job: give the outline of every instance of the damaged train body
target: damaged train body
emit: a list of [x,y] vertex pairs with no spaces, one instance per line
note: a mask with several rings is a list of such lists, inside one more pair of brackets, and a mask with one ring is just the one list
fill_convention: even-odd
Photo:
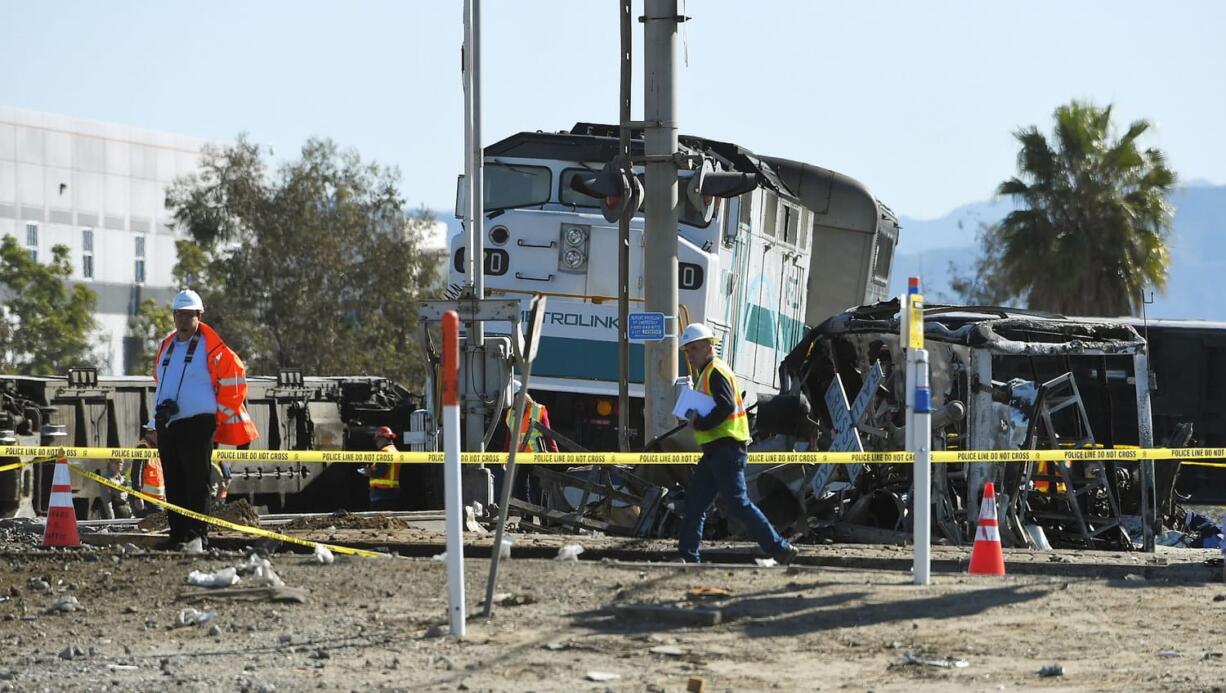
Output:
[[[286,369],[274,376],[248,376],[248,410],[261,435],[250,447],[257,450],[374,450],[374,429],[385,424],[408,438],[414,412],[420,410],[421,398],[384,377],[304,377],[300,370]],[[139,376],[98,376],[93,369],[74,369],[66,376],[0,376],[0,444],[38,446],[133,447],[141,437],[141,424],[152,417],[155,385],[152,378]],[[231,463],[230,498],[244,497],[273,511],[325,511],[367,508],[367,481],[352,464],[294,464],[272,461]],[[0,473],[0,516],[45,514],[54,468],[50,465],[35,465]],[[416,464],[403,476],[413,483],[419,508],[441,506],[441,477]],[[72,495],[79,519],[101,518],[101,488],[73,474]],[[87,460],[82,466],[97,473],[105,473],[105,460]],[[12,457],[0,457],[0,465],[19,460]]]
[[[1107,449],[1153,447],[1148,356],[1145,340],[1126,321],[1077,319],[1009,308],[927,305],[924,314],[925,341],[930,357],[933,418],[932,450]],[[1173,493],[1179,462],[1070,461],[1050,463],[977,463],[933,465],[933,536],[958,545],[973,538],[984,481],[995,481],[1004,545],[1130,548],[1143,533],[1148,545],[1160,521],[1175,511]],[[752,450],[902,450],[905,420],[904,354],[899,338],[898,300],[845,310],[811,331],[780,365],[780,396],[760,401]],[[911,464],[785,466],[755,471],[750,483],[761,506],[776,524],[845,541],[898,541],[911,535]],[[1184,446],[1190,433],[1185,426],[1161,444]]]

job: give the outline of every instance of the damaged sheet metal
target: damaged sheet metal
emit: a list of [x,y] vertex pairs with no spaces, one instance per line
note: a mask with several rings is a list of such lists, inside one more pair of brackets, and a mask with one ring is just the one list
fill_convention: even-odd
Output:
[[[1010,308],[934,305],[925,308],[925,337],[930,359],[934,450],[973,450],[1152,447],[1146,343],[1127,321],[1078,319]],[[943,464],[934,466],[932,495],[935,535],[951,543],[967,543],[973,535],[984,482],[993,481],[998,489],[1002,535],[1006,545],[1030,546],[1039,533],[1058,546],[1133,547],[1124,517],[1137,516],[1137,525],[1149,524],[1148,539],[1170,512],[1174,474],[1161,474],[1159,488],[1154,488],[1153,462],[1127,463],[1073,462],[1047,465],[1022,463]],[[868,451],[902,450],[904,427],[904,354],[899,339],[899,305],[897,300],[850,309],[810,331],[782,363],[780,401],[816,403],[804,415],[765,403],[756,414],[754,450],[856,450],[846,429],[851,416],[856,444]],[[752,475],[750,487],[756,501],[776,510],[775,524],[803,528],[817,537],[898,536],[911,534],[911,468],[907,465],[819,465],[798,482],[797,470],[767,469]],[[831,391],[859,394],[850,410]],[[867,526],[887,533],[865,532]]]
[[[929,352],[933,450],[1075,449],[1153,447],[1147,344],[1126,320],[1078,319],[1011,308],[929,305],[925,309],[926,348]],[[1178,462],[1168,463],[1155,475],[1153,461],[934,464],[931,491],[935,543],[966,544],[973,538],[984,483],[996,485],[1002,540],[1006,546],[1055,547],[1151,548],[1164,519],[1172,526]],[[850,309],[811,330],[780,364],[780,393],[759,398],[752,412],[752,452],[826,450],[901,451],[905,432],[905,357],[899,338],[899,304],[896,300]],[[781,533],[816,540],[900,543],[912,536],[911,465],[750,465],[746,473],[751,497]],[[625,536],[674,537],[682,511],[690,467],[653,465],[639,468],[532,469],[540,496],[515,506],[543,531],[594,530]],[[707,522],[707,537],[744,537],[744,531],[717,504]],[[649,450],[695,449],[689,429],[682,425],[651,443]],[[541,427],[565,449],[584,451],[572,442]]]

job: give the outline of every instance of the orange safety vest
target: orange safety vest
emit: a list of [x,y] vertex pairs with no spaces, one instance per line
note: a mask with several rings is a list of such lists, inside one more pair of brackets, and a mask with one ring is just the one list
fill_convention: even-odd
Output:
[[[1032,483],[1034,491],[1047,495],[1050,491],[1050,482],[1045,480],[1034,480]],[[1059,462],[1053,463],[1049,463],[1045,461],[1037,461],[1035,470],[1038,474],[1047,475],[1054,473],[1048,469],[1051,464],[1060,464]],[[1064,482],[1057,482],[1057,493],[1064,493],[1066,489]],[[1063,462],[1066,470],[1070,468],[1070,464],[1067,460]]]
[[[398,488],[399,484],[399,463],[387,463],[382,465],[386,471],[378,476],[371,476],[369,486],[373,488]],[[394,453],[398,451],[394,444],[388,444],[379,451]]]
[[[520,427],[520,446],[517,452],[545,452],[544,437],[539,430],[532,426],[532,421],[542,421],[542,413],[547,411],[546,406],[529,399]],[[504,418],[506,424],[510,429],[514,412],[514,407],[508,407]]]
[[[259,438],[258,430],[245,407],[247,389],[245,366],[236,353],[227,346],[213,329],[201,321],[198,329],[202,338],[207,365],[217,401],[215,442],[220,444],[241,445],[247,444]],[[175,337],[173,330],[163,341],[154,359],[154,380],[157,381],[158,365],[165,351]]]
[[161,500],[166,500],[162,466],[159,458],[144,459],[140,482],[140,489],[142,493]]

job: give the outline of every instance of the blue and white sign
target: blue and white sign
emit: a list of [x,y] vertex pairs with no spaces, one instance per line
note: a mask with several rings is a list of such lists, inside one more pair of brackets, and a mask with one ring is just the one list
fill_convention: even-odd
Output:
[[666,338],[666,315],[661,312],[630,312],[628,316],[627,332],[629,340],[646,341],[662,340]]

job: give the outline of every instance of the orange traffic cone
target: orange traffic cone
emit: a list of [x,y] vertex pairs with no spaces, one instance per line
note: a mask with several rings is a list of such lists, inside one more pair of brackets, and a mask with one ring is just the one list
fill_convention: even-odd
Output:
[[43,542],[43,547],[75,547],[80,545],[67,461],[64,457],[58,457],[53,477]]
[[998,523],[994,487],[993,482],[986,482],[978,522],[976,536],[971,555],[969,567],[969,574],[991,575],[1004,576],[1005,572]]

